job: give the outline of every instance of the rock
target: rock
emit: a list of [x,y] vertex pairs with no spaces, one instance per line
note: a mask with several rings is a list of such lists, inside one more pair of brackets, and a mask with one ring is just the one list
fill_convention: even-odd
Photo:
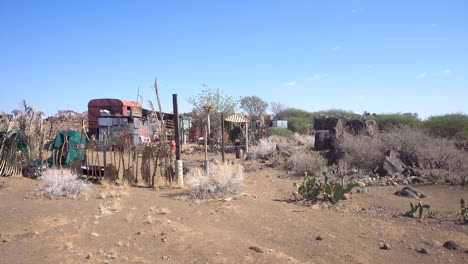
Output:
[[385,175],[387,176],[391,176],[395,174],[403,172],[404,168],[404,165],[399,158],[399,153],[395,151],[390,151],[388,156],[386,156],[382,166],[383,171],[385,171]]
[[314,150],[323,150],[330,149],[331,147],[331,140],[330,131],[326,130],[317,130],[315,136]]
[[280,144],[276,144],[276,150],[279,155],[285,157],[290,157],[291,155],[289,151],[285,146]]
[[387,243],[381,243],[380,245],[380,249],[385,250],[389,250],[391,249],[391,245]]
[[349,200],[351,197],[349,193],[345,193],[343,196],[342,200]]
[[254,246],[250,246],[249,249],[257,253],[264,253],[264,252],[260,247]]
[[368,135],[371,136],[375,135],[378,131],[378,125],[376,121],[374,120],[365,120],[365,122],[366,130]]
[[443,247],[451,250],[459,250],[461,247],[458,243],[452,240],[448,240],[450,241],[446,241],[443,245]]
[[431,247],[436,248],[442,247],[443,244],[439,241],[435,240],[429,240],[425,242],[425,244]]
[[169,260],[170,258],[170,256],[162,256],[161,259],[165,260]]
[[88,259],[88,260],[92,258],[92,254],[90,252],[88,255],[87,253],[86,259]]
[[422,248],[416,251],[419,253],[422,254],[430,254],[428,250],[426,248]]
[[394,194],[397,195],[409,198],[413,198],[416,199],[420,196],[419,195],[425,194],[423,193],[417,189],[413,187],[408,185],[409,186],[406,186],[401,190],[395,192]]
[[249,152],[246,157],[246,160],[255,160],[256,158],[256,154],[251,152]]
[[325,150],[321,153],[324,158],[327,159],[328,165],[331,165],[337,163],[344,155],[344,153],[336,149],[327,149],[329,150]]
[[420,177],[416,176],[414,176],[413,178],[412,176],[411,182],[414,184],[422,184],[426,183],[426,181]]
[[316,240],[322,241],[323,239],[320,235],[316,237]]
[[364,121],[359,119],[351,119],[353,120],[348,120],[345,125],[348,132],[354,135],[356,135],[361,134],[366,126]]

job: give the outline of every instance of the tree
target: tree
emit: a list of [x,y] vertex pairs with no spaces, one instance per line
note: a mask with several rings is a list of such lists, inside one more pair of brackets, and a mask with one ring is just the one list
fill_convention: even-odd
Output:
[[265,113],[268,106],[268,103],[262,100],[260,97],[256,96],[248,96],[244,97],[241,97],[240,104],[240,108],[248,115],[253,119],[258,119],[262,117]]
[[308,133],[311,128],[312,130],[313,124],[313,117],[311,113],[301,109],[293,108],[287,108],[276,114],[278,119],[283,119],[288,121],[288,129],[289,129],[294,132],[303,133]]
[[278,119],[278,115],[282,112],[287,108],[284,104],[277,102],[270,102],[270,108],[273,114],[275,119]]
[[205,85],[203,85],[203,89],[200,94],[194,97],[189,97],[187,100],[193,107],[191,115],[192,115],[192,121],[197,125],[201,126],[205,123],[208,112],[205,110],[209,109],[209,111],[211,122],[211,127],[216,128],[220,127],[221,118],[221,114],[227,116],[232,114],[236,111],[237,103],[231,96],[224,95],[219,89],[212,89]]

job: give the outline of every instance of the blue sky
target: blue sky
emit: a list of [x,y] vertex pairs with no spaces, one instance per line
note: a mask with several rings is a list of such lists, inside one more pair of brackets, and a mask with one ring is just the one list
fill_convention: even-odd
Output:
[[0,110],[8,112],[18,107],[22,99],[49,115],[55,114],[57,110],[70,109],[81,112],[86,111],[88,101],[95,98],[116,98],[135,101],[139,87],[146,107],[148,98],[156,101],[152,85],[156,76],[159,81],[164,111],[171,112],[173,92],[179,95],[179,111],[184,112],[192,110],[186,99],[199,93],[205,84],[212,88],[220,88],[225,94],[235,97],[257,95],[269,102],[273,101],[310,111],[338,108],[359,112],[417,112],[423,117],[446,113],[461,112],[468,113],[468,1],[351,1],[133,1],[0,1]]

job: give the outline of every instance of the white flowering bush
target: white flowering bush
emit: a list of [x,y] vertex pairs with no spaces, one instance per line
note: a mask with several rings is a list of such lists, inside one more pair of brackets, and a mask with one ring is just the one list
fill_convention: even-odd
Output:
[[63,197],[70,197],[75,198],[84,194],[88,188],[88,184],[87,184],[82,180],[78,179],[76,175],[74,175],[68,170],[48,170],[44,175],[44,181],[45,183],[43,188],[38,190],[37,193],[41,196],[52,198]]
[[244,177],[243,168],[239,165],[232,165],[224,163],[226,164],[210,164],[208,176],[203,169],[199,168],[196,169],[191,172],[186,179],[187,183],[190,187],[189,194],[190,198],[197,199],[224,198],[228,196],[237,196],[243,191],[244,183]]

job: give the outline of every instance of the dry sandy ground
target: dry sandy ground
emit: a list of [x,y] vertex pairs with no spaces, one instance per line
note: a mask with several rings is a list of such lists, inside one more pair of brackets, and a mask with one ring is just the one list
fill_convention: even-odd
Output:
[[[468,191],[455,186],[423,186],[419,188],[430,196],[424,200],[431,205],[436,214],[434,219],[426,219],[421,223],[414,219],[399,215],[409,208],[410,199],[399,197],[392,194],[400,187],[370,187],[369,192],[352,194],[350,199],[333,208],[321,205],[305,206],[288,202],[291,197],[293,179],[281,171],[267,168],[263,170],[246,174],[246,195],[232,200],[190,201],[175,198],[184,190],[157,190],[133,187],[123,190],[104,189],[100,185],[92,184],[86,197],[74,199],[57,199],[53,200],[35,197],[33,192],[42,186],[43,181],[24,178],[0,178],[0,263],[468,263],[468,228],[460,224],[459,201],[463,196],[468,201]],[[452,239],[467,248],[462,250],[447,250],[439,244]],[[383,250],[378,247],[385,242],[391,246],[391,250]],[[417,251],[424,247],[430,254],[422,254]]]

